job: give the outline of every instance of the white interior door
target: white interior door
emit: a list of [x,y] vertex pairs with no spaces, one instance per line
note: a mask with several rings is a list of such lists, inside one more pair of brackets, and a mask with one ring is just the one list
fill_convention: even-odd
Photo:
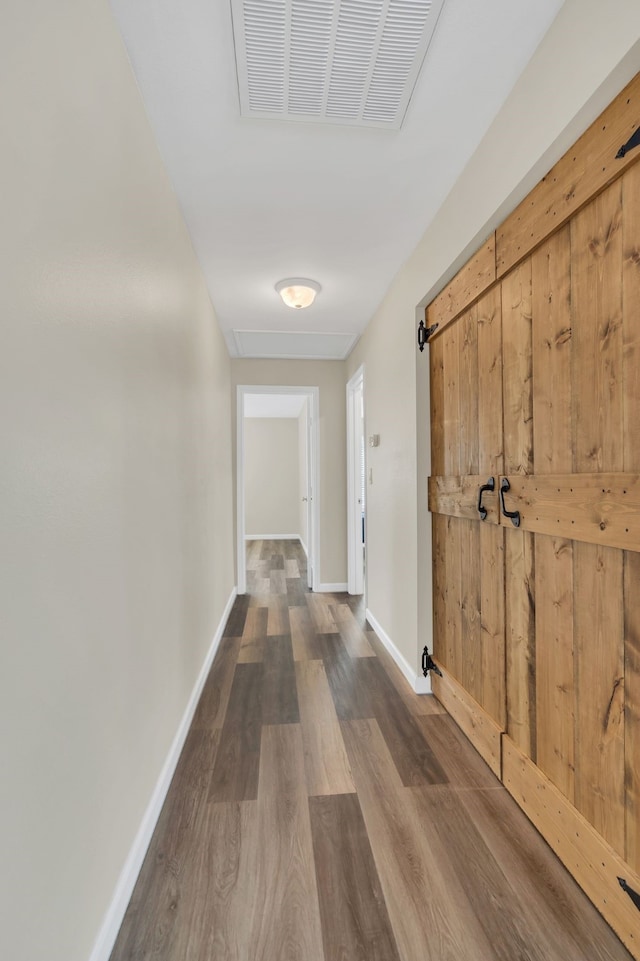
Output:
[[364,372],[362,366],[347,384],[347,428],[348,458],[348,592],[357,595],[364,593],[365,579],[366,525],[366,486],[365,482],[366,460],[364,408]]

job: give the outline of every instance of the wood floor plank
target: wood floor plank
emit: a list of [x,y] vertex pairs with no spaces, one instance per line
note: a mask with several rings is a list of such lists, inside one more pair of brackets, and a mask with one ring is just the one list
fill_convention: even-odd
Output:
[[262,719],[262,698],[263,664],[237,664],[225,720],[222,730],[209,793],[209,801],[253,800],[257,797]]
[[615,959],[630,959],[622,944],[567,872],[553,852],[506,791],[501,790],[492,792],[476,791],[459,792],[460,799],[471,815],[483,839],[504,872],[511,889],[522,904],[535,933],[535,940],[547,948],[545,958],[561,961],[611,961]]
[[350,608],[347,604],[330,605],[330,609],[339,632],[351,657],[374,657],[375,655],[364,632],[357,622]]
[[285,575],[287,579],[292,578],[300,578],[300,571],[298,565],[297,559],[285,558]]
[[328,684],[323,661],[300,661],[295,664],[296,679],[303,737],[306,785],[309,796],[342,794],[355,791],[340,728]]
[[436,860],[425,828],[413,803],[412,790],[404,788],[390,756],[385,742],[375,720],[342,722],[342,728],[364,818],[388,911],[401,958],[405,961],[458,961],[462,958],[477,961],[495,961],[492,949],[458,882],[448,874],[447,867]]
[[270,573],[270,590],[271,594],[282,595],[287,595],[287,585],[284,569],[272,569]]
[[224,629],[223,636],[240,637],[243,633],[245,620],[249,606],[250,596],[246,594],[236,596],[232,609]]
[[250,596],[249,607],[251,608],[258,607],[268,609],[269,603],[271,596],[270,590],[272,585],[268,576],[265,579],[256,577],[255,585]]
[[288,635],[290,632],[290,624],[287,593],[285,589],[285,596],[278,595],[271,598],[268,610],[267,632],[267,636],[273,636]]
[[297,606],[290,608],[289,614],[294,660],[299,661],[314,659],[318,657],[315,641],[316,634],[313,625],[310,612],[305,603],[305,606]]
[[450,716],[445,713],[441,715],[421,716],[417,721],[425,739],[440,763],[449,784],[457,789],[468,788],[487,790],[502,788],[501,783]]
[[223,637],[221,641],[212,666],[203,688],[192,722],[192,727],[212,730],[221,728],[225,717],[239,650],[241,642],[240,638],[228,637]]
[[238,663],[255,663],[262,662],[264,658],[264,648],[267,630],[268,609],[264,607],[250,607],[247,612],[244,631],[238,657]]
[[312,594],[306,595],[306,602],[309,608],[315,628],[318,633],[337,633],[338,629],[330,609],[330,603],[329,599],[332,595]]
[[246,904],[246,924],[250,932],[247,960],[256,961],[324,961],[322,937],[308,803],[304,783],[304,762],[302,736],[299,725],[264,726],[261,756],[258,814],[260,842],[257,846],[254,880],[251,900]]
[[246,545],[246,567],[247,571],[254,571],[260,561],[261,547],[261,541],[257,540],[248,541]]
[[250,931],[246,924],[247,903],[251,903],[255,878],[255,863],[260,844],[257,801],[227,802],[207,806],[200,842],[193,855],[185,882],[185,895],[190,904],[189,921],[185,928],[180,952],[170,958],[201,959],[210,958],[219,961],[240,961],[251,956]]
[[434,789],[411,789],[421,823],[433,825],[432,844],[439,862],[447,862],[451,867],[464,892],[475,917],[479,920],[491,948],[494,961],[511,961],[515,958],[525,958],[529,961],[548,961],[547,945],[537,936],[528,919],[526,905],[515,896],[508,880],[474,824],[458,793],[447,787]]
[[307,589],[299,577],[296,578],[286,577],[287,591],[287,602],[290,609],[295,607],[306,606],[305,600]]
[[191,726],[189,731],[172,780],[172,788],[177,793],[192,793],[197,797],[206,797],[208,793],[218,748],[221,736],[221,728],[210,730]]
[[266,642],[266,654],[264,668],[262,695],[262,723],[268,725],[296,723],[300,721],[291,637],[286,635],[279,637],[269,637]]
[[357,795],[346,794],[336,796],[310,797],[309,804],[322,927],[325,961],[401,961],[398,952]]

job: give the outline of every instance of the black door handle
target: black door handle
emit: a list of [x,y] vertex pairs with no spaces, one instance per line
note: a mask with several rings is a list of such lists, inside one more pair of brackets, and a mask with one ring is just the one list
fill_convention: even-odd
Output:
[[510,490],[510,485],[509,480],[503,476],[500,487],[500,495],[502,511],[504,516],[510,519],[514,527],[520,527],[520,511],[511,511],[507,510],[505,505],[504,494]]
[[478,502],[477,509],[481,520],[484,521],[487,516],[487,509],[483,506],[482,501],[483,493],[489,491],[491,492],[495,490],[495,482],[494,477],[490,477],[486,484],[482,485],[479,490]]

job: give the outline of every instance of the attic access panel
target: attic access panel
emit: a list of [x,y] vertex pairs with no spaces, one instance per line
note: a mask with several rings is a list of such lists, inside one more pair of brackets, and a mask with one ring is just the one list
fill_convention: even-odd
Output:
[[263,0],[231,0],[241,115],[245,117],[400,129],[445,0]]

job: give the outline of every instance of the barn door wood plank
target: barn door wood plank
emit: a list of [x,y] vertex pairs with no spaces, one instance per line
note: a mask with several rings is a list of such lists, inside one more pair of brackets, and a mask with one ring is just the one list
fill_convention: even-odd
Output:
[[502,277],[514,265],[569,219],[594,196],[639,159],[638,149],[632,150],[623,158],[617,159],[616,154],[638,126],[640,115],[640,74],[638,74],[502,224],[496,232],[496,250],[497,276]]
[[497,724],[506,730],[506,680],[505,657],[505,608],[504,531],[501,527],[482,524],[480,528],[480,565],[481,617],[480,626],[482,654],[482,695],[476,698]]
[[443,338],[439,338],[429,345],[430,381],[430,426],[431,448],[431,474],[440,475],[444,474],[445,465],[444,458],[444,429],[445,407],[445,395],[443,353]]
[[[496,477],[503,472],[503,408],[502,385],[502,336],[501,295],[499,287],[495,287],[480,300],[477,307],[478,385],[477,405],[479,446],[478,451],[478,471],[482,474]],[[497,496],[494,500],[497,506]]]
[[572,542],[561,538],[538,535],[535,539],[536,624],[535,633],[537,764],[570,801],[574,796],[574,738],[575,734],[574,701],[573,549]]
[[571,348],[572,344],[571,311],[571,263],[570,230],[568,225],[536,251],[532,258],[532,298],[533,440],[535,474],[571,473],[573,465],[572,436]]
[[505,637],[506,659],[506,730],[517,745],[529,757],[536,760],[536,650],[535,615],[536,611],[535,592],[535,560],[533,535],[525,532],[505,532],[505,613],[506,626]]
[[441,664],[447,665],[446,632],[446,598],[445,593],[446,579],[446,535],[447,519],[444,515],[432,514],[433,571],[433,637],[434,655]]
[[[618,473],[549,474],[528,476],[514,475],[509,477],[510,488],[506,497],[509,508],[520,512],[520,529],[568,538],[598,545],[640,551],[640,474]],[[510,521],[502,519],[507,526]]]
[[[533,538],[530,533],[505,527],[506,697],[507,730],[520,748],[534,759],[536,754],[535,699],[535,571]],[[533,466],[532,351],[532,272],[530,258],[503,279],[501,294],[503,361],[503,378],[504,470],[507,475],[529,474]]]
[[460,417],[459,400],[459,324],[456,323],[446,330],[443,337],[444,397],[444,415],[443,419],[444,437],[444,465],[442,473],[446,475],[460,475],[460,449],[459,426]]
[[477,306],[468,309],[457,323],[459,341],[459,422],[458,426],[460,449],[460,471],[461,476],[478,474],[479,425],[478,420],[478,313]]
[[620,471],[624,469],[622,436],[623,420],[622,303],[622,188],[619,180],[580,212],[571,222],[572,290],[572,361],[574,470],[579,473]]
[[492,233],[481,247],[458,272],[442,291],[426,309],[426,323],[428,327],[437,323],[439,328],[435,335],[437,340],[446,325],[450,324],[462,311],[477,298],[494,282],[496,277],[495,254],[495,233]]
[[482,704],[483,694],[483,684],[482,671],[483,665],[480,614],[481,593],[480,588],[480,525],[478,521],[457,521],[460,526],[460,572],[461,594],[460,605],[461,627],[461,675],[462,684],[475,700]]
[[[454,476],[433,476],[428,479],[428,504],[430,512],[479,521],[478,500],[481,485],[485,485],[489,479],[487,474],[480,475]],[[497,474],[494,478],[496,491],[483,493],[483,505],[487,511],[487,516],[483,524],[496,525],[500,523],[497,493],[498,485]]]
[[574,547],[576,564],[574,589],[576,730],[575,755],[575,803],[577,808],[618,853],[624,856],[625,846],[624,781],[624,637],[623,608],[617,601],[622,595],[622,551],[593,545],[576,543]]
[[[623,197],[623,354],[624,406],[624,471],[640,472],[640,316],[637,309],[640,299],[640,165],[635,165],[624,174],[622,185]],[[626,859],[635,870],[640,872],[640,553],[624,553],[625,719],[625,753]]]
[[640,872],[640,590],[640,553],[625,554],[624,569],[624,581],[625,695],[624,739],[625,761],[625,858],[636,872]]

